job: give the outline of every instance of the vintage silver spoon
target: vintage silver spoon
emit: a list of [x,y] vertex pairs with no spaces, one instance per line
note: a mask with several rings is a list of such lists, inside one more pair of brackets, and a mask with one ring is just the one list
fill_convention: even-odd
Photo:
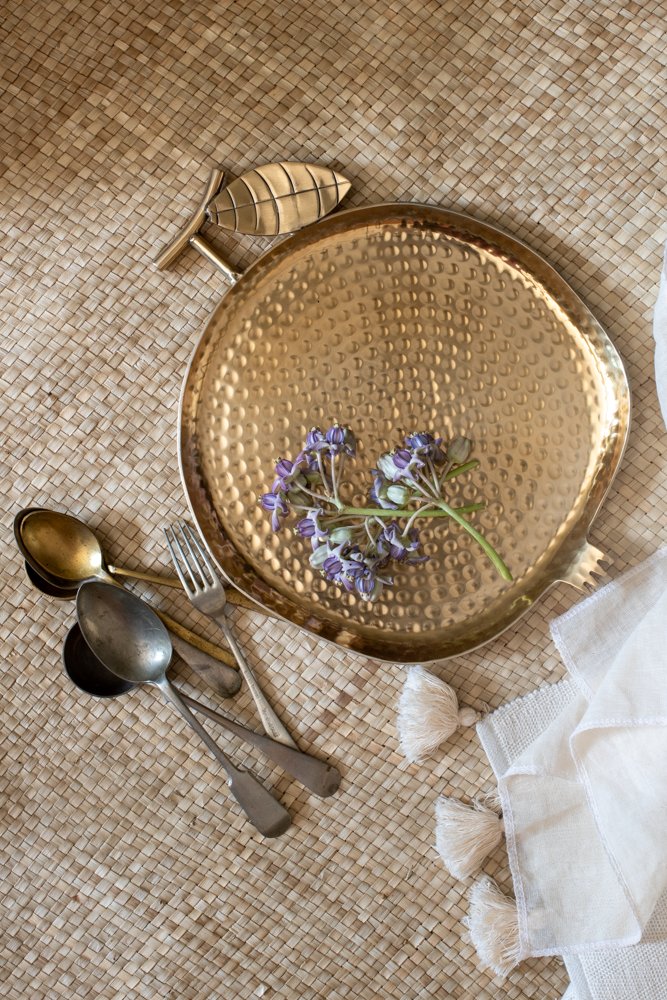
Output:
[[[240,739],[256,748],[310,791],[323,798],[333,795],[340,785],[341,775],[336,768],[305,753],[285,746],[263,735],[231,721],[179,691],[181,699],[192,709],[205,716]],[[75,623],[68,632],[63,643],[62,654],[63,666],[68,677],[80,690],[96,698],[115,698],[130,691],[138,685],[118,677],[98,659],[84,640],[79,624]]]
[[250,772],[237,769],[220,749],[167,679],[166,671],[172,656],[172,646],[166,629],[155,613],[136,596],[114,585],[99,581],[89,581],[80,586],[76,600],[77,618],[85,641],[99,660],[121,679],[135,684],[146,683],[159,687],[167,701],[172,703],[226,771],[231,792],[256,829],[266,837],[275,837],[285,832],[292,822],[289,813]]
[[[224,698],[232,697],[239,691],[242,684],[242,678],[239,672],[225,665],[206,652],[194,646],[168,629],[173,649],[204,681],[215,693]],[[58,588],[44,580],[26,561],[24,565],[27,578],[33,588],[43,594],[56,600],[76,601],[78,588],[68,589]]]

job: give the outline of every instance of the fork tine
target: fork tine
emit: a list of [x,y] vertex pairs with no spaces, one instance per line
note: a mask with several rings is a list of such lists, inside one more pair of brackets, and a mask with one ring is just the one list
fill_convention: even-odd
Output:
[[[200,588],[186,555],[177,536],[173,526],[169,526],[174,544],[178,549],[183,564],[186,568],[192,582],[188,589],[193,591],[195,595]],[[167,541],[173,560],[180,577],[183,581],[184,577],[170,540],[165,528],[165,535],[167,535]]]
[[[177,557],[172,544],[172,539],[169,534],[173,535],[173,529],[171,526],[163,527],[167,544],[172,560],[174,567],[181,582],[189,596],[192,594],[192,585],[190,581],[186,580],[185,574]],[[186,568],[189,569],[186,563]]]
[[163,527],[163,531],[165,535],[166,542],[172,559],[172,562],[177,573],[179,580],[188,593],[189,591],[189,587],[173,549],[169,533],[171,529],[167,527]]
[[198,572],[203,588],[209,587],[211,585],[203,569],[202,564],[192,547],[188,535],[184,529],[185,522],[178,521],[178,525],[182,538],[190,554],[191,559]]
[[[219,581],[212,564],[207,554],[203,549],[194,533],[190,527],[185,521],[180,521],[180,527],[183,532],[193,557],[199,562],[190,544],[191,539],[200,554],[202,560],[210,575],[213,584]],[[201,563],[199,565],[201,571]]]

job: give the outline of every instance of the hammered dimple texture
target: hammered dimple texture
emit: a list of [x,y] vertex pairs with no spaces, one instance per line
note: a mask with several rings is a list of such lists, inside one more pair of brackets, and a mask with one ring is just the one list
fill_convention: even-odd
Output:
[[[445,633],[478,617],[537,572],[569,519],[576,518],[588,494],[605,430],[605,404],[610,387],[590,345],[547,291],[526,271],[488,250],[434,229],[407,227],[392,220],[344,235],[328,235],[313,248],[269,268],[214,319],[214,341],[199,399],[197,432],[202,473],[220,520],[235,545],[261,578],[312,614],[326,614],[358,632],[390,631],[408,640],[418,632]],[[272,487],[274,459],[295,457],[312,425],[326,430],[333,420],[352,426],[358,441],[358,458],[347,465],[344,498],[353,506],[365,506],[377,456],[402,442],[404,434],[428,430],[448,440],[460,433],[470,438],[480,466],[447,486],[453,505],[484,502],[487,508],[471,518],[511,568],[516,583],[504,583],[481,548],[451,519],[422,521],[421,538],[430,561],[418,568],[400,568],[378,602],[371,604],[325,580],[309,566],[310,541],[293,535],[294,515],[275,534],[259,498]]]

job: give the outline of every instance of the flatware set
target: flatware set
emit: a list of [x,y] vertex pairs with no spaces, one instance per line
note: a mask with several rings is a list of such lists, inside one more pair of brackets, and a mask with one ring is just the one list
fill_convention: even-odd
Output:
[[[194,711],[260,751],[317,796],[328,797],[339,788],[341,776],[335,767],[300,751],[264,695],[233,634],[225,611],[228,599],[241,598],[234,603],[255,607],[245,595],[227,594],[206,553],[188,525],[183,522],[164,531],[179,579],[173,579],[137,571],[109,570],[100,543],[92,530],[78,518],[41,508],[26,508],[18,513],[14,522],[15,539],[24,558],[27,578],[34,588],[52,599],[76,601],[77,623],[69,630],[63,643],[62,658],[65,672],[76,687],[95,698],[113,698],[128,693],[141,683],[156,686],[202,740],[227,773],[230,791],[254,827],[267,838],[281,835],[292,823],[288,812],[250,771],[236,767],[194,715]],[[115,576],[123,576],[183,589],[195,607],[218,623],[233,654],[214,646],[125,589]],[[266,736],[238,724],[177,690],[167,679],[166,673],[175,656],[184,660],[219,697],[233,698],[245,680],[256,706]]]

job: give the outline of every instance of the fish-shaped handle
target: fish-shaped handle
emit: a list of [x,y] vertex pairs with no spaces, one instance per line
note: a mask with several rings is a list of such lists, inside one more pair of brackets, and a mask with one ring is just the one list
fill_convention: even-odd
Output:
[[322,218],[336,207],[352,186],[347,179],[330,168],[298,162],[278,162],[256,168],[238,178],[214,196],[207,206],[206,212],[211,221],[219,226],[239,233],[255,235],[279,235],[293,232]]
[[220,167],[212,170],[202,198],[195,212],[177,235],[158,254],[152,262],[159,269],[169,268],[188,245],[192,245],[233,283],[243,273],[224,258],[201,234],[200,230],[207,220],[238,233],[257,235],[279,235],[295,231],[323,217],[336,208],[352,186],[347,179],[329,168],[297,162],[285,161],[266,165],[254,169],[233,181],[227,188],[223,188],[224,174]]

